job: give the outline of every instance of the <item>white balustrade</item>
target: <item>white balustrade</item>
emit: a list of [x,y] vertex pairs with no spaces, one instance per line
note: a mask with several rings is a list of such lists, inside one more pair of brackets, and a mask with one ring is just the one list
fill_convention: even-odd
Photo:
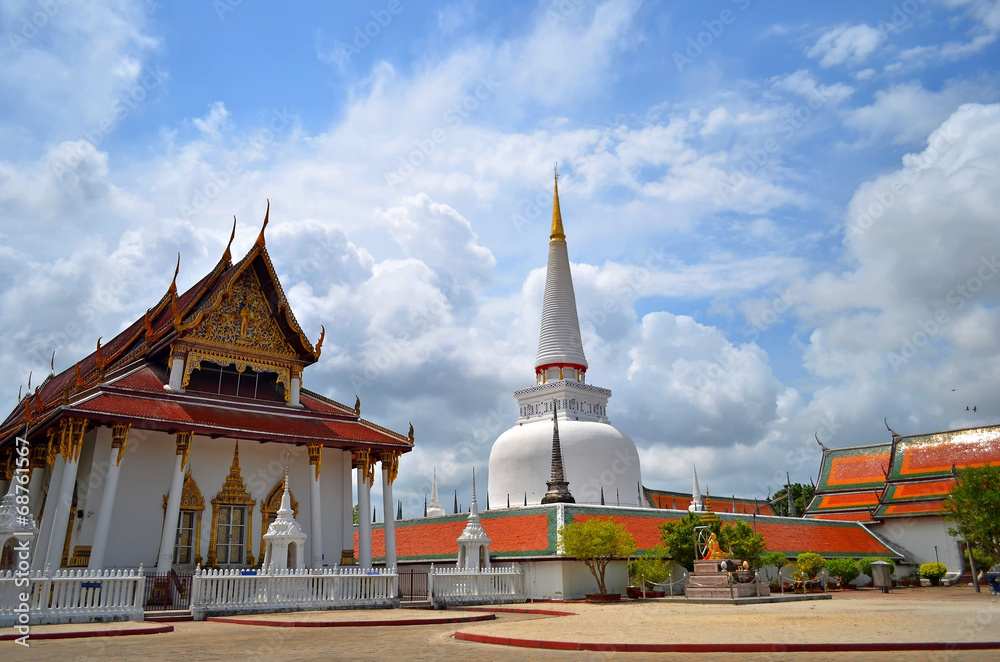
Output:
[[0,628],[19,624],[26,604],[28,625],[122,621],[127,620],[142,621],[146,580],[141,566],[138,570],[58,570],[52,575],[38,570],[27,576],[15,576],[12,571],[0,572]]
[[269,574],[247,574],[237,569],[198,569],[193,578],[191,610],[196,621],[209,616],[305,610],[319,610],[343,608],[385,608],[398,606],[398,576],[394,569],[349,567],[336,567],[321,569],[292,569],[276,570]]
[[495,566],[479,570],[466,568],[435,568],[432,564],[429,576],[429,593],[432,604],[437,607],[478,604],[495,604],[523,602],[525,598],[523,587],[523,573],[519,565],[503,566]]

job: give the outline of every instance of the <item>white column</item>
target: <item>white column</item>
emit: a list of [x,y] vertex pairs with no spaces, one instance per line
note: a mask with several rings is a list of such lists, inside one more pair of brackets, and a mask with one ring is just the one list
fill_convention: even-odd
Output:
[[353,515],[354,495],[352,487],[352,453],[345,449],[342,453],[342,523],[343,529],[342,558],[354,558],[354,532]]
[[364,568],[372,568],[371,531],[371,486],[366,476],[367,460],[359,458],[359,465],[357,469],[358,491],[358,499],[359,565]]
[[63,445],[65,463],[57,490],[57,494],[53,494],[51,486],[48,498],[56,497],[52,513],[50,534],[44,564],[40,567],[48,566],[53,572],[61,566],[62,553],[66,543],[67,529],[77,474],[79,457],[86,423],[85,419],[68,419],[64,431],[68,439]]
[[112,441],[108,459],[109,466],[95,529],[94,540],[88,565],[88,569],[103,569],[108,537],[120,470],[120,463],[123,457],[131,424],[113,424],[112,429]]
[[165,390],[178,392],[182,391],[181,385],[184,381],[184,359],[179,357],[174,357],[174,360],[170,364],[170,383],[167,384],[168,388]]
[[289,405],[298,407],[302,406],[300,402],[300,396],[301,382],[299,377],[292,377],[290,380],[290,384]]
[[42,494],[47,466],[45,461],[46,447],[32,448],[32,468],[29,483],[29,508],[32,515],[37,522],[39,517],[41,508]]
[[171,476],[171,485],[163,525],[157,561],[156,572],[161,573],[169,572],[171,568],[176,536],[184,476],[184,471],[190,447],[192,432],[176,432],[176,455],[173,472]]
[[322,454],[322,444],[308,444],[308,448],[310,471],[310,515],[311,525],[309,534],[311,541],[312,568],[321,568],[323,564],[323,552],[320,478]]
[[388,457],[383,454],[381,462],[384,520],[385,564],[386,568],[392,568],[396,566],[396,550],[394,526],[395,510],[392,492],[392,483],[395,478],[395,468],[398,462],[398,457]]
[[32,570],[44,570],[47,553],[48,545],[52,535],[52,525],[59,491],[65,467],[65,461],[61,454],[57,454],[53,463],[53,468],[50,474],[44,512],[39,511],[41,518],[39,536],[35,547],[32,566]]

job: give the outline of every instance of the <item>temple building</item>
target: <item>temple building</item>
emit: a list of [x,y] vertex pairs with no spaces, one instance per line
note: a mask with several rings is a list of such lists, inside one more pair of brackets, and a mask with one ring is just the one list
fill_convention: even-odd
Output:
[[386,517],[382,558],[394,564],[392,489],[401,455],[413,449],[413,428],[406,436],[360,418],[360,400],[352,408],[304,388],[304,371],[320,359],[325,330],[314,344],[299,327],[264,245],[269,210],[256,242],[240,261],[231,261],[230,242],[217,265],[186,292],[178,292],[175,276],[164,296],[123,331],[63,372],[52,375],[20,401],[0,427],[0,489],[8,490],[17,436],[31,442],[30,509],[39,525],[31,567],[108,569],[145,567],[146,572],[189,571],[196,567],[255,568],[264,561],[267,531],[276,518],[288,529],[293,518],[303,526],[282,544],[283,563],[314,568],[344,564],[372,565],[369,522],[362,518],[357,559],[354,547],[352,470],[356,474],[361,512],[370,511],[370,490],[380,464]]
[[555,180],[552,220],[538,350],[534,368],[536,385],[514,392],[519,405],[519,419],[494,442],[489,461],[488,497],[491,503],[540,504],[547,491],[552,457],[553,415],[557,416],[566,481],[577,503],[599,503],[603,500],[620,505],[644,505],[639,458],[633,439],[612,425],[607,415],[607,404],[612,391],[586,383],[588,363],[584,352],[558,194],[558,173]]
[[911,435],[899,435],[890,429],[891,442],[837,449],[823,448],[819,477],[814,496],[805,513],[807,518],[861,522],[880,535],[896,544],[918,563],[939,561],[953,571],[961,572],[966,563],[961,543],[946,531],[952,524],[942,517],[943,500],[955,484],[957,469],[1000,464],[1000,425]]

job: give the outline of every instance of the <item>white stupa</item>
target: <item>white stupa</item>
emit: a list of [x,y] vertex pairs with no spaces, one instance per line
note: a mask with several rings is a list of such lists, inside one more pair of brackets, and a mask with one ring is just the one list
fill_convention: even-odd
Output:
[[431,499],[429,507],[426,510],[426,517],[442,517],[446,514],[439,502],[436,475],[436,467],[433,472],[432,485]]
[[612,391],[586,383],[587,361],[584,353],[558,195],[558,178],[556,174],[552,222],[539,344],[535,366],[536,386],[514,392],[521,412],[516,425],[502,434],[493,444],[489,462],[488,494],[492,503],[539,504],[546,493],[552,464],[553,410],[556,401],[559,432],[566,480],[577,503],[600,503],[602,487],[608,503],[632,506],[643,505],[639,456],[631,438],[611,425],[605,410]]

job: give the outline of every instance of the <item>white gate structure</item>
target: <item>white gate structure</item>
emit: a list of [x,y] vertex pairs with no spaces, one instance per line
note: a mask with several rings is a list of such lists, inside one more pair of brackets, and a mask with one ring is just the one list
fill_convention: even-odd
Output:
[[480,569],[451,567],[445,568],[435,568],[432,563],[428,578],[428,592],[430,601],[435,608],[444,608],[454,606],[513,603],[524,602],[526,598],[523,588],[523,573],[519,565],[489,567]]
[[336,567],[320,569],[292,569],[276,570],[271,574],[235,569],[197,569],[194,576],[190,609],[195,620],[203,620],[209,616],[315,610],[399,607],[398,576],[395,569],[350,567]]
[[0,627],[27,625],[127,621],[142,621],[146,578],[141,567],[137,570],[95,570],[77,569],[57,570],[54,574],[38,571],[26,575],[17,575],[12,571],[0,572]]

